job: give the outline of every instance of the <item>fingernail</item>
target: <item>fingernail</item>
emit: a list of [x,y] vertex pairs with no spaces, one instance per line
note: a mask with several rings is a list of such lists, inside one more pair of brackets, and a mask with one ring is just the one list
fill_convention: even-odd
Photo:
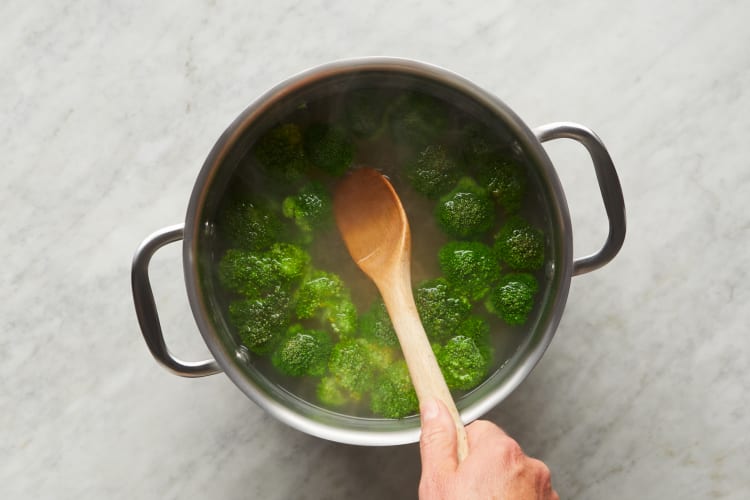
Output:
[[421,417],[423,421],[433,420],[438,417],[439,411],[439,407],[437,401],[431,399],[424,402],[420,405],[420,409]]

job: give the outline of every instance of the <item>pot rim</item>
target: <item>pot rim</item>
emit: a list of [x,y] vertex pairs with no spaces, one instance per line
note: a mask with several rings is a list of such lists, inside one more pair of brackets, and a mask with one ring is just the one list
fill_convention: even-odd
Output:
[[552,271],[557,282],[550,299],[552,304],[546,314],[547,318],[542,336],[523,357],[514,370],[494,391],[459,411],[464,423],[469,423],[492,409],[518,387],[540,360],[553,338],[566,303],[573,269],[573,250],[570,215],[562,186],[551,162],[539,140],[523,121],[502,101],[462,76],[441,67],[411,59],[388,57],[366,57],[339,60],[311,68],[286,79],[263,94],[238,115],[217,140],[207,157],[196,179],[187,210],[184,228],[183,253],[183,268],[189,302],[196,322],[207,346],[216,361],[233,382],[253,401],[276,418],[294,428],[318,437],[343,443],[361,445],[393,445],[417,442],[420,433],[419,420],[414,418],[414,426],[408,429],[371,431],[364,427],[343,428],[309,418],[271,397],[258,385],[244,376],[235,365],[235,353],[225,349],[211,320],[201,288],[197,255],[200,238],[209,229],[200,219],[212,183],[228,153],[247,129],[270,105],[296,90],[330,77],[366,71],[394,72],[436,81],[460,91],[483,105],[501,118],[536,166],[547,190],[545,194],[550,208],[551,225],[554,231],[555,258]]

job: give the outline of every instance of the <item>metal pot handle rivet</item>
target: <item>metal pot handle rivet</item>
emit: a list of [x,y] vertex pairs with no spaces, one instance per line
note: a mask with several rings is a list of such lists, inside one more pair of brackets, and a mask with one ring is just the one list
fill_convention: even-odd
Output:
[[540,142],[563,138],[573,139],[584,146],[591,157],[595,170],[606,213],[609,221],[609,231],[606,241],[599,251],[588,256],[574,260],[573,267],[573,275],[580,275],[597,269],[603,266],[615,257],[623,245],[626,231],[626,221],[624,201],[621,185],[610,155],[597,135],[588,128],[578,124],[566,122],[560,122],[544,125],[534,129],[534,133]]
[[148,236],[141,244],[134,255],[131,272],[132,291],[138,320],[144,338],[154,358],[167,369],[178,375],[186,377],[200,377],[214,374],[222,371],[213,359],[196,362],[183,361],[173,356],[169,351],[165,343],[153,294],[148,274],[149,265],[151,258],[158,249],[172,242],[182,240],[184,224],[180,224],[161,229]]

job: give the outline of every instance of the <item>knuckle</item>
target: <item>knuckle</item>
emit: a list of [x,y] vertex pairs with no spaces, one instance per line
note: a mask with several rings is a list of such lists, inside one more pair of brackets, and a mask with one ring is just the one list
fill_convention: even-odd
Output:
[[516,441],[509,437],[507,437],[503,443],[502,454],[504,459],[509,463],[515,463],[523,460],[525,456],[521,447]]
[[548,484],[551,483],[551,472],[548,466],[544,462],[534,459],[537,463],[537,473],[539,477],[543,482]]

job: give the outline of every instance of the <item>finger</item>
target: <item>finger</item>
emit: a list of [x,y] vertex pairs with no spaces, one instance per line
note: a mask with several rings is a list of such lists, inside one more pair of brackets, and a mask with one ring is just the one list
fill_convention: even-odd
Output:
[[420,405],[422,425],[420,440],[420,448],[423,476],[440,475],[455,471],[458,465],[457,458],[457,438],[455,425],[447,409],[442,402],[435,400],[427,400]]

